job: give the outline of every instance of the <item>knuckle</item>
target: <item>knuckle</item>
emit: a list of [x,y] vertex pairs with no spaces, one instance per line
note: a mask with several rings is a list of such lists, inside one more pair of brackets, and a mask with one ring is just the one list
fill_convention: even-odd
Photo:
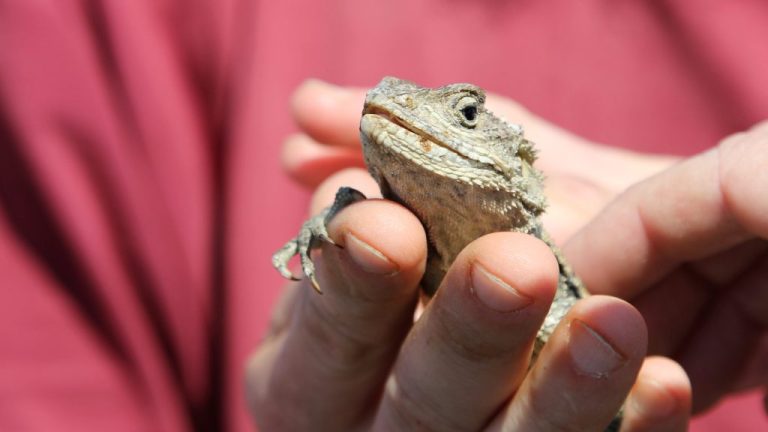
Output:
[[[554,407],[550,401],[536,396],[527,398],[527,406],[529,409],[529,415],[533,418],[538,430],[556,432],[577,432],[586,430],[578,421],[578,409],[575,401],[569,401],[565,405],[573,408],[565,411],[562,406]],[[568,398],[568,395],[563,394],[559,397]]]
[[323,354],[319,357],[326,360],[329,364],[345,367],[349,365],[355,365],[366,361],[377,349],[378,344],[367,340],[353,331],[345,321],[344,317],[321,305],[317,299],[310,299],[304,303],[303,324],[301,328],[308,333],[306,340],[311,342]]
[[280,408],[285,401],[284,394],[279,396],[270,393],[268,389],[268,377],[264,376],[265,371],[263,366],[264,358],[257,351],[248,361],[245,372],[245,397],[248,409],[255,423],[266,430],[272,430],[285,429],[287,424],[284,412],[286,410]]
[[753,126],[750,130],[735,133],[727,137],[718,143],[718,149],[721,160],[726,163],[727,166],[733,163],[747,163],[756,157],[765,153],[765,149],[768,144],[768,120]]
[[763,216],[768,208],[764,200],[759,199],[768,184],[768,176],[764,175],[764,168],[768,162],[768,122],[764,122],[748,131],[733,135],[720,142],[716,149],[718,182],[725,211],[735,217],[738,222],[750,231],[758,233],[768,231],[768,223]]

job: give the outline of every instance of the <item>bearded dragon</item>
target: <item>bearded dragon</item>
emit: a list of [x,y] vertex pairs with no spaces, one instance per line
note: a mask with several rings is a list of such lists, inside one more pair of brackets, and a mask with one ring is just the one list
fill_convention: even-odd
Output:
[[[400,203],[416,215],[426,230],[428,245],[428,259],[421,285],[426,295],[433,295],[459,252],[472,241],[486,234],[501,231],[515,231],[536,236],[550,246],[559,264],[559,283],[550,309],[536,337],[531,365],[558,324],[576,301],[589,295],[543,227],[540,220],[547,204],[543,191],[543,175],[533,165],[537,155],[534,144],[525,138],[523,128],[498,117],[485,108],[485,91],[472,84],[454,84],[434,89],[422,87],[411,82],[387,76],[367,93],[360,124],[360,132],[365,162],[371,175],[377,182],[384,198]],[[287,267],[288,260],[298,253],[304,273],[320,293],[310,253],[319,241],[332,242],[324,226],[343,208],[366,197],[358,191],[346,187],[340,189],[332,206],[306,222],[297,237],[291,240],[273,255],[273,265],[284,277],[296,279]],[[607,430],[618,430],[621,419],[618,415]]]

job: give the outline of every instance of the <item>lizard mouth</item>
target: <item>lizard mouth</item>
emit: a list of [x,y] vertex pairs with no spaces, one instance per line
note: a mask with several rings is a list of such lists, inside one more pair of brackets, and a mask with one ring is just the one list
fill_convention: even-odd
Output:
[[429,154],[434,150],[439,150],[439,153],[449,152],[454,154],[463,159],[469,160],[470,158],[456,149],[443,143],[438,139],[432,135],[404,121],[399,117],[388,110],[375,106],[368,105],[364,109],[361,124],[361,131],[375,140],[380,140],[377,136],[377,131],[387,129],[391,132],[393,126],[398,129],[406,131],[415,136],[424,154]]
[[417,129],[410,125],[406,123],[400,118],[394,114],[384,109],[374,106],[366,106],[363,112],[363,115],[373,115],[381,117],[394,124],[413,133],[421,136],[425,135],[423,131]]

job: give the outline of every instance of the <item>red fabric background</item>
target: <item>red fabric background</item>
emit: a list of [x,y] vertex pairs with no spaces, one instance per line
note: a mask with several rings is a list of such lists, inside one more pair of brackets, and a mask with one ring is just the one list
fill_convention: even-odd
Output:
[[[281,139],[295,128],[288,113],[289,93],[307,76],[345,84],[372,86],[384,75],[394,75],[431,85],[467,80],[518,100],[543,117],[596,141],[643,151],[691,154],[715,144],[722,137],[768,117],[768,44],[768,5],[760,0],[685,2],[471,0],[383,1],[187,1],[0,0],[0,430],[119,431],[251,430],[241,395],[243,361],[258,341],[282,282],[268,264],[272,251],[293,234],[304,216],[307,196],[285,178],[277,163]],[[765,430],[768,425],[754,394],[726,404],[695,423],[694,430]]]

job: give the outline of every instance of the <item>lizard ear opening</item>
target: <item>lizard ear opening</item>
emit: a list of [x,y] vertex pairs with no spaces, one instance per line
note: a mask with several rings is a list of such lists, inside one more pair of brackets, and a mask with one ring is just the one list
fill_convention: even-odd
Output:
[[520,145],[517,152],[520,158],[532,165],[535,161],[537,157],[537,152],[532,143],[526,139],[523,139],[520,143]]

